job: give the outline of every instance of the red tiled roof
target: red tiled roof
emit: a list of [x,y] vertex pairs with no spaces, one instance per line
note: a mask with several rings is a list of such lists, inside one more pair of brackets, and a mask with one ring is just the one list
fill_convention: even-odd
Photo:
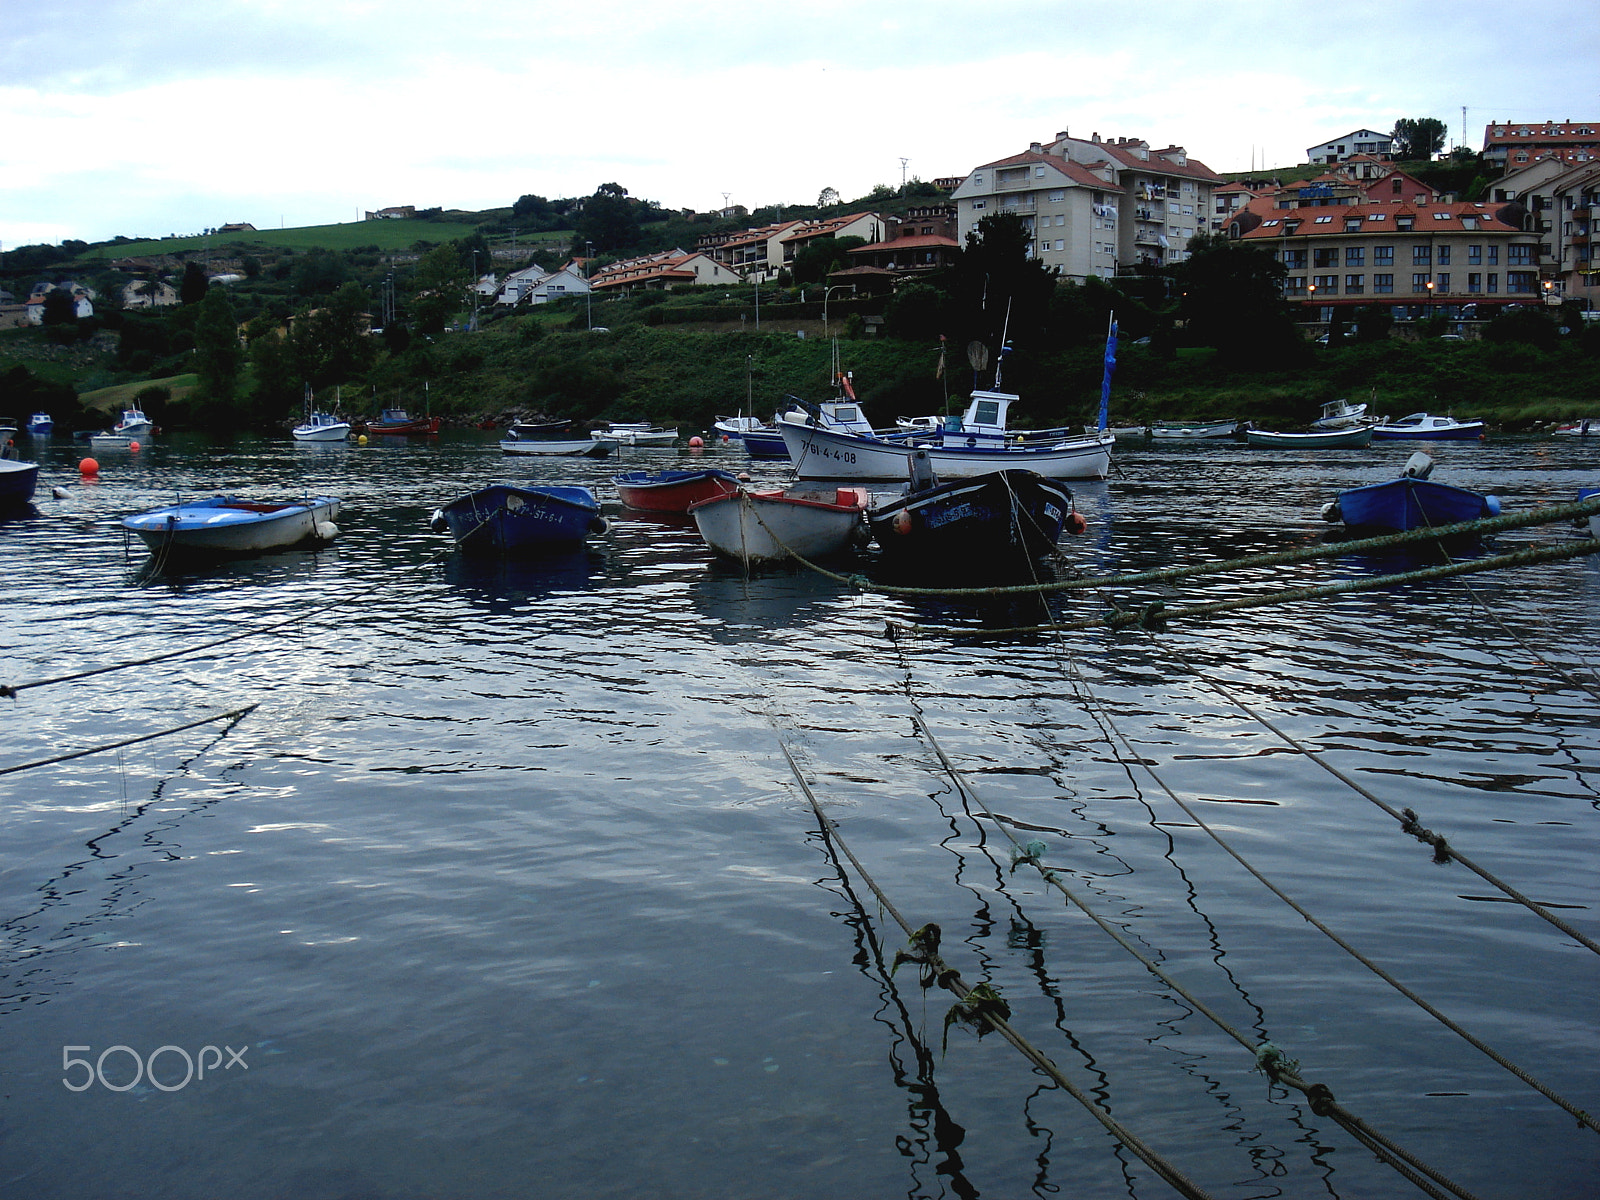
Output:
[[[1273,238],[1346,235],[1345,224],[1351,220],[1361,220],[1361,235],[1381,235],[1399,233],[1397,217],[1408,216],[1413,218],[1411,234],[1465,232],[1462,218],[1470,216],[1478,219],[1477,232],[1508,233],[1520,232],[1517,226],[1501,221],[1490,208],[1467,202],[1418,205],[1403,203],[1372,203],[1329,207],[1280,210],[1260,214],[1265,218],[1260,224],[1242,234],[1241,240],[1269,240]],[[1298,222],[1293,232],[1288,232],[1290,222]]]

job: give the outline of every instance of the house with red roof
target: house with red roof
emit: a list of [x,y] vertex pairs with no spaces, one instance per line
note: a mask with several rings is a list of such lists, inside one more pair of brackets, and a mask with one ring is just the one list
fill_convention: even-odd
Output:
[[643,289],[669,290],[686,286],[738,284],[742,277],[707,254],[673,249],[616,263],[595,272],[589,281],[592,291],[616,291],[624,294]]
[[1581,165],[1600,160],[1600,121],[1526,123],[1500,121],[1486,125],[1482,154],[1485,165],[1510,170],[1547,158],[1557,159],[1569,165]]
[[901,218],[889,218],[887,235],[884,239],[853,249],[850,253],[852,270],[867,269],[887,274],[891,283],[912,276],[938,270],[951,264],[962,243],[955,237],[956,213],[953,205],[940,204],[912,208]]
[[997,213],[1015,213],[1031,235],[1030,253],[1069,278],[1109,277],[1134,266],[1157,267],[1184,259],[1189,238],[1210,228],[1213,189],[1226,181],[1177,145],[1155,150],[1138,138],[1075,138],[1063,130],[1049,144],[1033,143],[1027,151],[975,167],[951,195],[957,205],[957,235],[963,240],[984,217]]
[[1394,140],[1392,134],[1366,129],[1358,129],[1319,145],[1306,149],[1307,161],[1312,164],[1327,164],[1342,163],[1354,158],[1382,159],[1391,156],[1394,150]]
[[1424,315],[1432,309],[1455,313],[1464,305],[1476,305],[1480,316],[1485,306],[1533,300],[1541,291],[1538,236],[1523,230],[1520,206],[1405,198],[1335,206],[1274,209],[1253,222],[1241,213],[1229,230],[1243,242],[1269,250],[1286,268],[1285,297],[1305,302],[1312,319],[1328,320],[1334,307],[1383,303],[1406,306],[1408,315]]

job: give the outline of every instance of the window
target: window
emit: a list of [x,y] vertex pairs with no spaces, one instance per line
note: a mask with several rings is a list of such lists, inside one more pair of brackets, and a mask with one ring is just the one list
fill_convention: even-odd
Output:
[[1335,248],[1318,248],[1313,251],[1314,266],[1318,267],[1339,266],[1339,250]]
[[1393,274],[1374,274],[1373,279],[1373,292],[1378,293],[1393,293]]
[[972,201],[972,208],[975,210],[979,210],[984,209],[986,205],[986,201],[980,199]]
[[1437,265],[1444,266],[1450,264],[1451,254],[1451,247],[1448,245],[1442,245],[1437,248]]
[[1412,292],[1421,293],[1428,291],[1427,287],[1430,277],[1429,273],[1414,273],[1411,288]]
[[1467,291],[1470,293],[1481,293],[1482,289],[1482,277],[1480,273],[1469,273],[1467,276]]
[[1435,220],[1449,220],[1453,217],[1449,212],[1443,211],[1436,211],[1432,214]]
[[1412,265],[1430,265],[1432,253],[1430,246],[1422,245],[1413,245],[1412,250]]
[[1374,265],[1392,265],[1394,261],[1394,251],[1392,246],[1375,246],[1373,259]]
[[1401,178],[1397,177],[1391,181],[1391,190],[1392,194],[1397,195],[1401,194],[1403,187],[1403,182]]
[[1303,249],[1294,250],[1286,249],[1283,253],[1283,261],[1286,268],[1304,270],[1307,264],[1307,252]]
[[1496,265],[1499,261],[1499,247],[1492,245],[1488,247],[1488,256],[1487,260],[1489,265]]
[[1529,245],[1512,245],[1507,248],[1507,261],[1509,265],[1530,265],[1534,262],[1532,254],[1533,247]]
[[1317,290],[1327,295],[1338,295],[1338,275],[1320,275],[1313,278],[1313,283]]
[[1447,272],[1442,272],[1437,275],[1436,292],[1443,293],[1449,291],[1450,285],[1450,274]]
[[1365,247],[1350,247],[1345,250],[1345,265],[1350,266],[1365,266]]
[[1366,219],[1370,222],[1383,222],[1387,220],[1387,213],[1370,213]]
[[1364,276],[1360,274],[1351,274],[1345,276],[1345,295],[1357,295],[1364,293]]
[[1469,265],[1479,265],[1482,261],[1482,249],[1481,245],[1469,245],[1467,249],[1467,260]]
[[1048,193],[1048,198],[1050,202],[1060,202],[1064,200],[1064,190],[1057,189]]
[[1332,222],[1333,218],[1331,215],[1316,216],[1313,223],[1322,224],[1328,224]]
[[1290,276],[1286,278],[1285,287],[1286,294],[1295,295],[1304,294],[1305,290],[1305,280],[1303,276]]
[[1531,271],[1513,271],[1507,273],[1507,292],[1514,293],[1532,293],[1536,291],[1536,273]]
[[1045,177],[1046,172],[1043,166],[1035,167],[1035,178],[1041,178]]
[[1498,292],[1498,281],[1499,277],[1497,273],[1488,273],[1487,278],[1487,293],[1494,294]]
[[1345,233],[1359,233],[1361,230],[1362,222],[1360,217],[1346,218],[1344,229]]

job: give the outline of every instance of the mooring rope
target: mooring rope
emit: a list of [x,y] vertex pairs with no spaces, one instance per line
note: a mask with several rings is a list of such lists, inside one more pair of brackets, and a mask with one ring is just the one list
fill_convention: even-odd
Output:
[[1442,1195],[1411,1174],[1412,1170],[1435,1181],[1459,1197],[1471,1195],[1389,1139],[1377,1133],[1361,1119],[1335,1101],[1332,1091],[1324,1084],[1309,1084],[1298,1075],[1298,1063],[1269,1041],[1255,1043],[1142,952],[1133,943],[1062,882],[1059,871],[1044,864],[1039,857],[1047,850],[1042,842],[1021,843],[1005,821],[995,815],[992,807],[982,800],[945,753],[924,719],[916,713],[911,718],[936,753],[956,788],[971,798],[1005,835],[1013,845],[1013,868],[1027,862],[1143,967],[1254,1056],[1258,1068],[1272,1080],[1305,1094],[1316,1114],[1331,1117],[1378,1156],[1432,1195]]
[[0,775],[8,774],[46,766],[109,751],[168,736],[218,721],[233,719],[241,719],[258,707],[259,703],[253,703],[244,707],[190,722],[156,732],[31,762],[0,768]]
[[1600,513],[1600,495],[1587,499],[1444,526],[1420,528],[1376,537],[1328,543],[1211,562],[1169,567],[1113,576],[1088,576],[1030,584],[958,589],[878,584],[859,574],[844,575],[799,558],[804,566],[857,590],[892,595],[953,598],[1031,596],[1040,593],[1115,589],[1276,565],[1286,565],[1404,547],[1467,535],[1486,535],[1509,530],[1573,520]]
[[[1483,559],[1469,560],[1395,574],[1340,581],[1333,584],[1281,590],[1259,595],[1169,609],[1161,600],[1133,610],[1117,609],[1108,616],[1069,622],[1054,622],[1004,628],[971,628],[911,624],[897,621],[888,624],[901,634],[938,637],[981,637],[1068,632],[1098,628],[1121,629],[1131,627],[1158,628],[1169,621],[1203,617],[1285,603],[1316,600],[1389,588],[1404,584],[1452,578],[1464,575],[1570,559],[1600,553],[1600,542],[1588,538],[1580,542],[1533,548]],[[994,594],[1034,593],[1036,588],[995,589]],[[1038,591],[1058,587],[1052,584],[1041,584]]]
[[1433,848],[1435,863],[1458,862],[1500,892],[1523,906],[1593,953],[1600,954],[1600,945],[1543,906],[1464,855],[1442,836],[1420,825],[1417,813],[1409,807],[1398,810],[1341,770],[1325,760],[1320,754],[1285,731],[1230,692],[1226,686],[1197,669],[1175,648],[1168,646],[1168,650],[1199,680],[1264,728],[1398,822],[1402,831]]
[[1037,1068],[1076,1100],[1115,1137],[1180,1194],[1200,1200],[1208,1200],[1209,1194],[1181,1173],[1073,1083],[1045,1055],[1026,1041],[992,1005],[976,1003],[980,998],[960,978],[959,973],[937,953],[938,935],[936,926],[913,927],[867,871],[844,840],[838,826],[823,810],[781,734],[777,743],[816,817],[824,836],[838,847],[882,906],[911,939],[915,958],[929,969],[935,982],[969,1006],[967,1012],[988,1024]]

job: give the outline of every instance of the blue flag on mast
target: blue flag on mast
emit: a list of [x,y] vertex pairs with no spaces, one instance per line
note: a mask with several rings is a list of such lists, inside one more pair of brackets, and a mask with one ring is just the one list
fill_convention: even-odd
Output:
[[1114,319],[1110,322],[1104,356],[1104,365],[1101,400],[1098,421],[1098,428],[1102,433],[1108,428],[1108,411],[1112,377],[1116,366],[1117,326]]

